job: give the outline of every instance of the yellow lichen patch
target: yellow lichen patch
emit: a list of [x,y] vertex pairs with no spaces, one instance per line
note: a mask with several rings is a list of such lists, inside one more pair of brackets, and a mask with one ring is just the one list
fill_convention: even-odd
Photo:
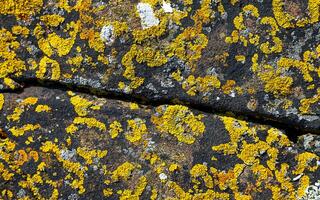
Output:
[[121,123],[115,120],[116,121],[114,121],[110,124],[110,128],[109,133],[112,139],[116,138],[119,134],[120,133],[123,131],[121,124]]
[[298,188],[297,193],[298,198],[299,198],[303,197],[307,189],[310,185],[310,181],[308,176],[302,176],[299,182],[300,187]]
[[268,133],[268,135],[266,139],[266,142],[270,145],[274,143],[278,143],[278,144],[282,146],[280,147],[290,146],[292,144],[286,135],[283,134],[279,129],[271,128],[267,131]]
[[4,189],[4,191],[3,189],[1,193],[2,197],[12,199],[13,198],[13,194],[10,190]]
[[37,72],[36,73],[37,78],[42,79],[44,79],[47,72],[47,69],[50,64],[51,70],[51,80],[58,80],[60,77],[60,66],[58,62],[45,56],[45,57],[42,58],[39,64],[39,68]]
[[0,4],[0,14],[10,15],[14,15],[18,18],[20,19],[24,19],[29,17],[39,12],[43,5],[43,0],[9,0],[7,1],[1,1]]
[[144,48],[139,48],[139,49],[136,56],[136,61],[139,63],[145,63],[150,67],[156,67],[161,66],[169,61],[167,59],[163,52],[162,52],[151,47],[142,47]]
[[65,129],[67,133],[71,134],[75,133],[78,129],[78,127],[76,125],[72,124],[70,125]]
[[275,95],[287,95],[291,93],[292,92],[292,88],[291,87],[293,83],[293,78],[289,76],[281,75],[281,70],[274,70],[272,66],[268,65],[263,65],[261,72],[258,72],[258,76],[264,83],[264,88],[266,92],[269,92]]
[[148,133],[147,128],[143,120],[139,118],[135,118],[137,119],[127,121],[128,125],[128,131],[126,133],[125,137],[128,141],[133,142],[137,142],[141,140],[143,136],[144,135]]
[[105,44],[101,37],[99,32],[96,32],[93,28],[88,30],[80,32],[80,38],[84,40],[85,39],[89,40],[88,41],[89,47],[100,53],[104,51],[105,47]]
[[56,27],[63,22],[64,22],[65,18],[61,16],[56,14],[51,14],[53,15],[44,15],[40,17],[40,20],[48,26]]
[[140,199],[140,195],[142,195],[142,194],[145,189],[147,185],[147,178],[144,176],[143,176],[139,178],[134,190],[133,191],[128,189],[125,190],[117,193],[120,194],[119,200],[138,200]]
[[217,199],[226,200],[230,199],[230,195],[226,193],[220,192],[222,193],[216,192],[211,189],[206,190],[206,192],[200,192],[200,191],[194,194],[192,194],[189,192],[184,191],[176,182],[170,181],[168,185],[171,190],[175,193],[176,197],[176,198],[173,199],[195,200],[208,199]]
[[84,182],[84,176],[85,172],[89,169],[87,168],[89,167],[83,166],[78,162],[73,162],[69,160],[65,160],[61,155],[62,150],[57,145],[51,141],[45,141],[40,148],[41,151],[45,153],[51,152],[54,154],[58,161],[62,163],[64,169],[74,174],[78,177],[78,179],[72,178],[72,180],[70,175],[66,176],[66,179],[69,179],[71,183],[70,182],[70,187],[74,189],[78,189],[78,193],[82,195],[85,191]]
[[[126,79],[130,80],[131,82],[128,89],[130,89],[129,90],[138,88],[139,86],[143,84],[144,80],[144,78],[135,76],[135,68],[133,64],[133,60],[135,57],[137,53],[137,45],[132,45],[130,49],[122,58],[122,63],[125,68],[123,75]],[[126,88],[125,87],[125,84],[122,82],[119,83],[119,88],[122,89]]]
[[[211,147],[215,151],[221,151],[225,154],[230,155],[235,155],[242,160],[243,164],[239,164],[235,166],[233,171],[225,172],[218,172],[214,169],[212,173],[217,175],[219,181],[218,184],[220,189],[224,190],[229,187],[235,194],[236,197],[238,192],[237,177],[243,172],[244,167],[249,168],[256,175],[258,179],[255,183],[255,190],[259,191],[260,189],[267,188],[271,190],[274,199],[280,199],[285,197],[293,200],[298,195],[303,195],[303,191],[309,184],[309,176],[300,181],[299,189],[297,191],[293,182],[288,175],[289,172],[298,175],[304,174],[306,170],[313,172],[318,169],[316,164],[311,165],[311,163],[315,163],[320,159],[317,155],[307,152],[299,153],[295,158],[298,163],[294,171],[287,163],[279,163],[278,157],[281,152],[280,148],[290,147],[292,144],[282,132],[274,128],[267,129],[267,133],[266,141],[261,141],[255,131],[266,130],[264,126],[250,127],[246,122],[226,117],[221,117],[230,136],[230,142]],[[266,153],[268,157],[266,163],[261,163],[260,155]],[[270,179],[275,179],[277,182],[270,183]],[[246,137],[251,137],[250,142],[246,141]]]
[[[82,56],[74,56],[76,57],[67,58],[69,59],[65,62],[68,64],[73,65],[77,67],[80,67],[82,62],[84,59]],[[98,59],[99,61],[99,58]]]
[[246,58],[244,55],[236,55],[235,57],[236,61],[241,62],[245,62]]
[[26,151],[21,149],[15,152],[16,156],[16,161],[15,159],[16,164],[21,166],[22,165],[26,162],[28,161],[28,156],[26,152],[24,152]]
[[28,36],[30,31],[29,30],[27,27],[19,26],[20,25],[12,27],[12,33],[16,35],[24,35],[22,36],[26,37]]
[[93,127],[97,128],[101,131],[106,131],[106,127],[104,123],[101,122],[94,118],[81,117],[77,117],[73,120],[73,124],[72,124],[66,128],[67,133],[73,134],[74,133],[79,129],[74,125],[86,125],[90,128],[94,128]]
[[192,75],[190,75],[182,84],[182,88],[185,90],[187,90],[187,94],[188,94],[191,96],[195,96],[197,92],[201,92],[204,93],[209,92],[216,88],[219,88],[220,86],[220,82],[218,78],[216,76],[208,75],[204,77],[198,77],[196,78]]
[[317,89],[317,94],[312,97],[308,99],[303,99],[300,101],[300,105],[299,110],[300,110],[302,114],[306,114],[310,113],[310,107],[311,105],[316,103],[320,101],[320,89]]
[[178,171],[179,166],[176,164],[171,164],[169,167],[169,171],[172,172],[176,171],[177,169]]
[[179,35],[177,37],[170,45],[171,53],[167,56],[171,56],[170,57],[174,55],[191,65],[200,58],[201,58],[201,53],[203,49],[207,46],[208,42],[207,36],[201,33],[200,34],[198,30],[197,29],[192,27],[188,27]]
[[203,134],[205,130],[205,126],[201,119],[205,116],[201,114],[199,115],[194,115],[187,107],[179,105],[172,106],[161,106],[156,108],[157,114],[152,116],[151,121],[155,124],[157,129],[161,132],[165,133],[169,133],[177,138],[181,142],[188,144],[194,143],[197,137]]
[[[211,8],[211,0],[205,0],[200,3],[200,8],[195,11],[191,18],[194,22],[194,25],[186,28],[174,38],[167,41],[166,39],[163,44],[156,42],[157,46],[152,42],[158,40],[164,41],[160,37],[165,35],[167,33],[171,31],[166,28],[170,22],[181,26],[181,19],[188,17],[188,13],[191,9],[191,7],[187,10],[181,11],[172,8],[172,12],[167,13],[164,9],[156,10],[155,14],[159,19],[159,24],[143,29],[133,29],[132,34],[134,39],[134,43],[130,48],[130,49],[122,58],[122,65],[126,68],[122,76],[131,82],[128,84],[122,81],[118,84],[119,89],[123,90],[127,93],[141,86],[144,82],[144,78],[136,76],[134,61],[135,60],[139,63],[146,63],[147,66],[153,67],[162,66],[168,62],[169,58],[176,57],[186,62],[194,70],[196,66],[196,61],[201,58],[201,51],[207,46],[208,40],[207,36],[201,32],[203,24],[208,23],[213,16],[213,12]],[[166,4],[166,2],[156,1],[142,1],[154,6],[153,9],[157,9],[156,5]]]
[[22,72],[26,70],[26,67],[23,61],[18,58],[15,52],[20,46],[19,42],[15,41],[16,37],[13,36],[10,32],[5,29],[0,29],[0,57],[2,60],[0,64],[0,79],[5,79],[5,84],[11,88],[13,89],[15,86],[12,80],[8,78],[8,75],[13,75],[18,76],[22,75]]
[[181,77],[181,72],[178,68],[178,70],[172,73],[171,76],[173,79],[179,82],[181,82],[183,79],[182,75]]
[[15,174],[11,172],[7,169],[5,167],[1,162],[0,164],[0,169],[1,177],[6,181],[8,181],[12,179],[14,175]]
[[282,189],[288,192],[289,193],[287,197],[290,199],[294,199],[296,191],[294,190],[293,183],[289,181],[291,180],[285,175],[287,174],[289,169],[289,165],[286,163],[282,163],[281,166],[280,170],[275,170],[275,176],[277,180],[280,184],[280,189]]
[[22,136],[24,135],[26,131],[33,131],[42,127],[38,124],[35,125],[31,124],[27,124],[25,125],[24,126],[20,128],[16,127],[12,127],[10,130],[10,132],[11,132],[13,136],[17,137]]
[[108,151],[107,150],[101,151],[103,150],[89,150],[85,148],[78,147],[77,150],[78,155],[85,159],[86,163],[90,165],[91,164],[93,163],[93,159],[95,158],[99,158],[100,159],[106,156]]
[[227,80],[227,81],[221,88],[223,92],[223,93],[228,94],[230,94],[235,86],[236,84],[237,83],[233,80]]
[[227,131],[229,132],[230,136],[230,141],[231,142],[212,147],[213,150],[216,151],[224,151],[225,154],[235,154],[237,150],[238,146],[238,143],[242,135],[246,133],[249,129],[247,122],[239,120],[235,120],[234,118],[228,117],[221,117]]
[[113,190],[111,188],[107,188],[103,190],[103,193],[105,197],[109,197],[113,194]]
[[135,44],[139,44],[146,40],[151,39],[158,38],[166,33],[166,31],[168,20],[167,18],[162,18],[159,25],[157,26],[153,26],[142,30],[138,29],[132,31],[132,33],[134,40],[137,43]]
[[139,105],[135,103],[130,103],[130,105],[129,105],[131,110],[134,110],[139,109]]
[[209,188],[213,188],[214,184],[213,182],[213,178],[211,177],[207,171],[208,171],[208,167],[202,164],[195,164],[190,171],[190,174],[192,178],[192,182],[196,184],[197,185],[201,184],[200,183],[197,179],[197,178],[201,178],[204,182],[206,187]]
[[34,110],[37,112],[50,112],[51,110],[51,108],[47,105],[37,105],[36,109]]
[[99,107],[100,106],[96,107],[93,102],[89,101],[88,100],[83,98],[78,95],[74,96],[73,95],[70,99],[70,103],[71,102],[73,106],[74,105],[75,110],[78,115],[83,117],[88,115],[88,109],[90,108],[95,110],[101,108]]
[[25,111],[26,107],[33,105],[34,105],[38,102],[38,98],[33,97],[29,97],[25,99],[21,102],[19,104],[14,110],[13,114],[7,116],[7,119],[10,121],[18,121],[20,118],[21,114]]
[[288,28],[303,27],[308,24],[311,23],[315,23],[319,21],[319,9],[320,5],[319,1],[315,0],[308,0],[308,9],[309,17],[303,17],[305,18],[299,17],[298,21],[296,16],[294,16],[284,10],[285,2],[284,0],[272,0],[272,5],[273,13],[279,25],[284,28]]
[[112,174],[111,178],[115,181],[117,181],[121,179],[122,180],[127,180],[131,174],[132,172],[135,168],[134,164],[133,164],[129,162],[126,162],[117,167],[117,169],[112,172]]
[[2,110],[5,100],[5,99],[4,95],[0,93],[0,112]]
[[[310,72],[316,71],[315,67],[311,64],[306,61],[301,61],[289,58],[282,58],[284,57],[280,58],[278,62],[277,63],[278,66],[285,69],[289,69],[290,67],[294,67],[299,69],[303,75],[303,77],[306,82],[310,82],[314,80],[313,79],[311,75],[310,76]],[[306,51],[304,55],[306,55],[310,52]]]
[[34,34],[37,38],[39,47],[47,56],[52,57],[53,53],[57,53],[60,57],[68,54],[73,46],[79,29],[79,22],[75,22],[73,21],[68,24],[66,29],[71,37],[65,39],[61,37],[55,33],[51,33],[46,37],[44,36],[45,32],[43,28],[38,24],[34,30]]
[[250,165],[260,162],[256,159],[259,156],[260,152],[267,150],[269,147],[270,146],[266,143],[262,141],[260,141],[254,144],[248,144],[248,143],[244,141],[242,144],[242,148],[238,155],[238,156],[245,164]]
[[312,171],[316,171],[318,168],[317,164],[314,165],[316,166],[310,166],[310,163],[312,160],[319,161],[319,156],[318,156],[315,154],[309,152],[306,152],[299,154],[294,158],[296,159],[298,163],[295,170],[293,171],[293,175],[294,174],[298,175],[303,173],[306,170]]

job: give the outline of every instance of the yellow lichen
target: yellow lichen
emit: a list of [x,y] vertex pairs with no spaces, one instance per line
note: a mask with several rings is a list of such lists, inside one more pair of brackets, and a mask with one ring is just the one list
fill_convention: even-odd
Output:
[[320,89],[317,89],[317,94],[310,98],[307,98],[300,100],[300,105],[299,110],[300,110],[302,114],[306,114],[310,113],[310,107],[311,105],[316,103],[320,101]]
[[13,136],[18,137],[24,135],[25,132],[28,131],[33,131],[42,127],[38,124],[35,125],[31,124],[27,124],[25,125],[24,126],[20,128],[16,127],[12,127],[10,130],[10,132],[11,132]]
[[43,5],[43,0],[8,0],[6,1],[1,1],[0,4],[0,14],[10,15],[14,15],[19,19],[25,19],[39,12]]
[[182,84],[182,88],[185,90],[187,90],[187,94],[188,94],[191,96],[195,96],[197,92],[201,92],[204,93],[209,92],[216,88],[218,88],[220,87],[220,83],[219,79],[215,76],[211,75],[208,75],[204,77],[198,77],[196,78],[192,75],[190,75]]
[[78,95],[74,96],[73,95],[70,99],[70,103],[71,102],[73,106],[74,105],[75,110],[78,115],[83,117],[88,115],[88,108],[95,109],[95,104],[94,106],[93,102],[86,100],[88,99],[83,98]]
[[103,151],[99,150],[89,150],[85,148],[78,147],[77,150],[78,155],[85,159],[86,163],[90,165],[91,164],[93,163],[93,159],[96,158],[100,158],[100,159],[106,156],[108,151],[106,150]]
[[4,95],[0,93],[0,112],[2,110],[5,100],[5,99]]
[[22,72],[26,70],[26,67],[23,61],[17,57],[17,55],[15,51],[20,47],[20,43],[14,40],[17,38],[10,33],[12,32],[7,31],[7,30],[3,28],[1,29],[0,30],[0,57],[2,60],[0,64],[0,79],[5,79],[5,84],[14,90],[15,86],[12,80],[8,78],[8,75],[13,75],[18,76],[22,75]]
[[165,133],[169,133],[177,138],[181,142],[188,144],[194,143],[197,137],[203,134],[205,130],[205,126],[201,119],[205,116],[201,114],[196,116],[190,111],[187,107],[178,105],[172,106],[161,106],[156,109],[158,114],[152,116],[151,120],[156,126],[158,130]]
[[27,27],[19,26],[20,25],[12,27],[12,33],[16,35],[23,35],[24,37],[28,36],[30,31],[29,30]]
[[47,74],[47,69],[50,64],[51,66],[51,79],[54,80],[58,80],[60,77],[60,66],[58,62],[45,56],[45,57],[42,58],[39,64],[39,69],[36,73],[37,78],[42,79],[46,78],[45,77],[46,72]]
[[37,112],[50,112],[51,110],[51,108],[47,105],[37,105],[36,109],[34,110]]
[[308,152],[304,152],[304,153],[299,154],[294,158],[296,159],[298,163],[295,170],[293,171],[293,175],[294,174],[298,175],[303,173],[306,170],[312,171],[316,171],[318,168],[317,164],[314,165],[316,166],[310,166],[310,163],[312,160],[319,161],[319,156],[316,155],[316,154]]
[[112,172],[112,176],[111,177],[114,181],[118,181],[119,179],[123,180],[127,180],[128,179],[132,172],[135,168],[134,164],[133,164],[129,162],[126,162],[117,167],[117,169]]
[[10,121],[19,121],[20,117],[25,110],[29,106],[35,105],[38,101],[38,98],[33,97],[29,97],[25,99],[21,102],[19,104],[14,110],[13,114],[7,116],[7,119]]
[[74,125],[86,125],[90,128],[94,128],[93,127],[97,128],[101,131],[106,131],[106,127],[104,123],[101,122],[94,118],[82,117],[77,117],[73,120],[73,124],[69,125],[66,129],[66,132],[71,134],[75,133],[78,129],[78,127]]
[[137,142],[141,140],[143,136],[144,135],[148,133],[147,128],[143,120],[139,118],[135,118],[137,119],[127,121],[128,125],[128,129],[129,129],[125,136],[126,139],[131,142]]
[[119,134],[120,133],[123,131],[121,124],[121,123],[115,120],[116,121],[114,121],[110,124],[110,128],[109,133],[112,139],[116,138]]
[[48,26],[56,27],[63,22],[64,22],[65,18],[61,16],[56,14],[51,14],[53,15],[44,15],[40,17],[40,20]]

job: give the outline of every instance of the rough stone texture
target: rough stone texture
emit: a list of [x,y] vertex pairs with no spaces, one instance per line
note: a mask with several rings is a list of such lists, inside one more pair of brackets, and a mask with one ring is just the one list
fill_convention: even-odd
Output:
[[[15,84],[8,77],[22,84],[27,80],[49,80],[71,85],[82,86],[104,92],[121,95],[128,94],[133,97],[157,101],[161,100],[201,106],[223,112],[227,112],[277,121],[302,130],[320,133],[319,89],[320,77],[319,60],[320,49],[319,42],[319,2],[315,0],[295,1],[278,0],[258,1],[212,1],[208,0],[198,1],[187,0],[170,2],[171,9],[163,9],[163,0],[143,0],[144,4],[150,5],[138,12],[138,1],[121,0],[107,1],[90,0],[76,1],[64,1],[20,0],[2,5],[1,14],[1,68],[0,77],[3,81],[3,89],[14,88]],[[26,5],[27,9],[19,10]]]
[[1,132],[0,171],[2,196],[15,198],[55,199],[59,197],[63,199],[101,199],[105,198],[116,199],[269,199],[294,199],[302,196],[309,185],[314,185],[320,177],[318,168],[319,156],[301,148],[291,142],[281,131],[270,126],[255,124],[229,117],[204,113],[179,105],[163,105],[156,107],[148,107],[126,102],[95,97],[90,95],[32,86],[20,94],[5,93],[3,108],[0,119],[3,128]]
[[320,0],[248,0],[108,0],[0,0],[0,199],[209,199],[318,199],[320,191],[319,171],[320,95]]

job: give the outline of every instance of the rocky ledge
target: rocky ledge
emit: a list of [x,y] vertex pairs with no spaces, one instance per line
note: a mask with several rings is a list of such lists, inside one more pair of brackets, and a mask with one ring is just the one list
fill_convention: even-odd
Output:
[[260,0],[256,1],[232,0],[9,0],[0,2],[0,199],[222,199],[298,199],[303,200],[320,198],[320,8],[320,2],[316,0]]

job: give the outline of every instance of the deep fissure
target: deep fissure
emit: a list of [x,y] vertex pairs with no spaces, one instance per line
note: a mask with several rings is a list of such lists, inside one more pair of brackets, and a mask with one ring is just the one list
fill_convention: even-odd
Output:
[[[64,91],[71,90],[77,92],[96,96],[100,98],[123,101],[128,102],[135,102],[142,105],[146,106],[155,107],[162,105],[177,105],[177,103],[172,102],[172,100],[163,98],[157,100],[144,98],[135,94],[126,94],[119,92],[110,92],[99,89],[83,86],[79,86],[70,84],[47,80],[43,81],[36,79],[28,79],[23,81],[19,80],[15,80],[23,87],[13,90],[4,90],[5,93],[19,93],[23,92],[25,88],[36,87],[42,87],[50,89],[56,89]],[[197,104],[190,102],[183,102],[182,100],[179,104],[195,110],[210,114],[213,114],[221,116],[229,116],[237,119],[244,120],[250,123],[255,123],[259,124],[266,125],[282,130],[292,142],[296,143],[299,136],[307,134],[312,132],[298,128],[293,126],[289,127],[289,125],[278,121],[267,119],[262,116],[255,117],[248,115],[244,113],[236,113],[232,111],[232,115],[225,112],[231,112],[230,110],[226,110],[220,111],[214,110],[212,107],[201,104]],[[318,134],[317,132],[312,134]]]

